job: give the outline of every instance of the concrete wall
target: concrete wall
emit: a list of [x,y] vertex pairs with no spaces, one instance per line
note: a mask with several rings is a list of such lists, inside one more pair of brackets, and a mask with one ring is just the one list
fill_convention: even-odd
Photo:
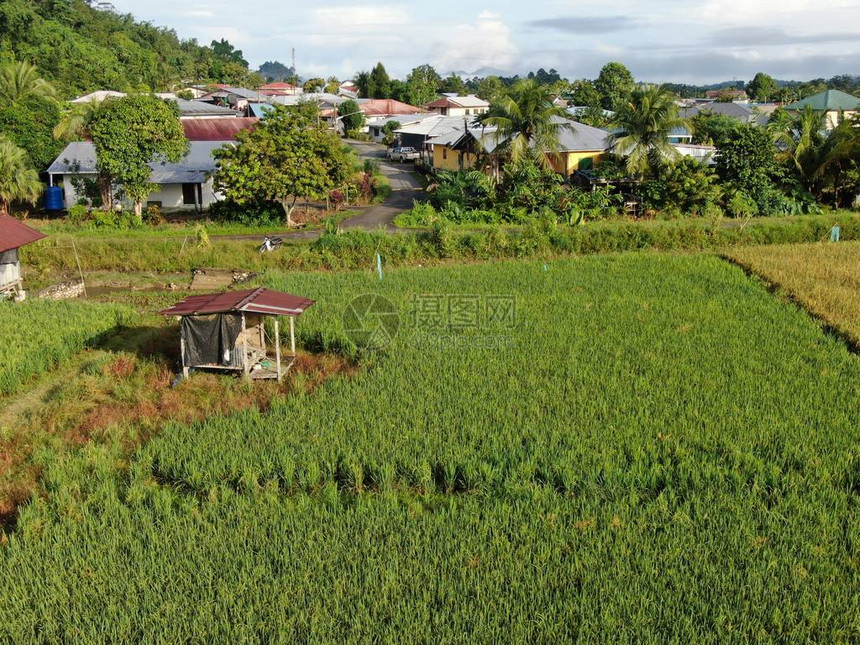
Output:
[[600,161],[605,153],[603,149],[602,150],[586,151],[566,152],[550,155],[550,164],[555,171],[563,176],[568,177],[578,170],[582,161],[586,159],[592,159],[592,165]]
[[825,126],[827,130],[831,130],[837,127],[842,119],[849,120],[859,113],[855,111],[846,111],[842,112],[836,111],[827,111],[825,121]]
[[[456,171],[472,169],[477,161],[477,157],[474,153],[456,151],[446,146],[437,144],[433,146],[433,167],[440,170]],[[605,153],[604,149],[594,151],[587,151],[567,152],[551,155],[550,160],[551,165],[555,171],[567,177],[574,173],[583,159],[592,159],[593,163],[597,163]]]
[[437,144],[433,146],[433,164],[434,168],[441,170],[455,171],[471,169],[475,165],[477,158],[475,154],[467,152],[461,152],[442,145]]
[[[162,202],[162,209],[173,210],[193,210],[196,206],[183,204],[182,184],[165,184],[147,198],[146,202]],[[63,186],[66,209],[77,203],[79,197],[74,187],[69,175],[65,175]],[[211,178],[201,186],[202,198],[202,206],[204,209],[220,199],[214,190]],[[79,175],[91,179],[95,179],[96,175]]]
[[447,107],[445,108],[432,108],[432,111],[447,116],[456,116],[479,115],[484,114],[490,109],[485,107],[468,108],[452,107]]

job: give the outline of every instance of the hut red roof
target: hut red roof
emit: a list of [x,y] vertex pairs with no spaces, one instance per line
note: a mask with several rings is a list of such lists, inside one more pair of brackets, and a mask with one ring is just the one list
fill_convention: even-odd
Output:
[[46,236],[37,230],[26,225],[11,216],[5,215],[0,215],[0,253],[12,250],[46,237]]
[[181,120],[186,138],[192,141],[232,141],[240,131],[255,127],[259,120],[254,117],[238,117],[234,118],[210,118],[188,119]]
[[234,312],[245,312],[266,315],[301,315],[307,309],[314,304],[313,300],[290,294],[264,288],[252,289],[194,296],[190,296],[173,306],[160,312],[164,316],[173,316],[203,315]]

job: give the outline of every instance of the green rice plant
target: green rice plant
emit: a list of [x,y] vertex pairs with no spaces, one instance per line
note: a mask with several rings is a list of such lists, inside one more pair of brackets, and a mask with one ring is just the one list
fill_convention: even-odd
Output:
[[98,342],[103,335],[119,325],[128,324],[134,317],[134,312],[128,307],[71,301],[28,300],[20,303],[0,301],[0,357],[0,395],[8,394],[19,388],[32,377],[53,367],[86,347]]
[[[332,347],[350,345],[341,315],[354,296],[375,292],[395,304],[401,316],[397,337],[351,377],[330,379],[310,394],[282,397],[266,412],[250,411],[187,425],[170,424],[126,464],[114,465],[109,454],[92,449],[51,466],[47,496],[26,505],[0,552],[0,641],[19,642],[538,642],[851,642],[860,638],[860,576],[858,572],[860,451],[860,362],[846,345],[743,271],[715,257],[655,253],[390,270],[381,282],[373,272],[331,273],[270,272],[266,283],[317,300],[297,325],[300,345],[328,338]],[[416,315],[415,306],[427,297],[513,297],[516,314],[463,326]]]

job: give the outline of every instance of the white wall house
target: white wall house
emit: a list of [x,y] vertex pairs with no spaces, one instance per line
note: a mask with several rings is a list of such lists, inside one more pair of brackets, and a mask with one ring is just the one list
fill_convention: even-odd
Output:
[[[221,198],[214,190],[210,176],[215,170],[214,150],[231,143],[222,141],[192,141],[186,158],[175,164],[151,164],[152,170],[151,181],[160,187],[147,198],[147,203],[154,203],[167,210],[203,210]],[[75,178],[95,180],[97,176],[95,148],[91,142],[75,142],[68,145],[48,169],[50,184],[63,186],[66,208],[76,204],[83,196],[78,193],[74,182]]]
[[449,96],[447,95],[424,106],[427,109],[443,116],[467,116],[482,115],[489,111],[490,104],[486,101],[474,95],[460,96]]

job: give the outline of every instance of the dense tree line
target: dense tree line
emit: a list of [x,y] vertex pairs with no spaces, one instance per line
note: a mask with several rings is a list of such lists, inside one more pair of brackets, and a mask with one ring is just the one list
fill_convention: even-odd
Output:
[[166,91],[185,81],[226,82],[247,85],[259,84],[261,77],[249,71],[242,53],[223,40],[204,46],[193,40],[181,40],[173,30],[135,20],[130,14],[118,14],[109,6],[99,9],[89,0],[4,0],[0,5],[0,60],[24,60],[36,65],[63,97],[71,97],[98,89]]

